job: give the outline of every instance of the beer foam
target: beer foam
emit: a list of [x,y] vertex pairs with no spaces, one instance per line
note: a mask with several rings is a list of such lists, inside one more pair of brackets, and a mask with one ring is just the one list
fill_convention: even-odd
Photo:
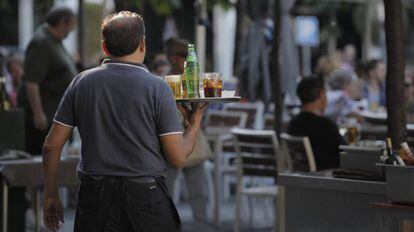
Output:
[[165,80],[168,82],[181,82],[181,75],[167,75],[166,77],[165,75]]

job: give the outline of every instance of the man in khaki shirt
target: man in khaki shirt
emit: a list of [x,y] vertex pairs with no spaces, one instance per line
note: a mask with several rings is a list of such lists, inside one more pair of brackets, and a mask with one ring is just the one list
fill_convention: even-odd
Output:
[[[196,222],[201,226],[207,221],[207,191],[205,183],[206,177],[204,167],[204,161],[213,155],[212,153],[207,140],[203,132],[200,130],[196,139],[196,144],[193,152],[187,161],[186,165],[182,168],[189,196],[189,201],[193,211],[193,216]],[[181,75],[184,70],[184,64],[187,54],[187,50],[188,42],[182,39],[170,38],[166,43],[166,51],[167,57],[171,65],[171,75]],[[166,182],[169,190],[172,194],[174,191],[174,183],[179,170],[171,167],[167,169],[167,175]]]

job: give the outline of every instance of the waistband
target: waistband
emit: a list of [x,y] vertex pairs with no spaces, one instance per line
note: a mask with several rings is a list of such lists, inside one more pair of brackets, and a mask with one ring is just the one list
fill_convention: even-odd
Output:
[[122,181],[122,180],[130,182],[142,184],[151,183],[155,183],[156,181],[155,177],[150,176],[136,177],[127,177],[109,176],[105,176],[93,175],[93,176],[82,178],[81,181],[96,181],[111,182]]

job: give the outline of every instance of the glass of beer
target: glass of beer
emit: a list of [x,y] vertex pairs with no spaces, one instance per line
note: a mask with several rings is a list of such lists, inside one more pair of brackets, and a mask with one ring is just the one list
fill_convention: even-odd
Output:
[[206,98],[209,97],[221,97],[222,95],[222,81],[219,73],[204,73],[203,78],[203,83],[204,95]]
[[168,75],[164,77],[166,81],[170,87],[172,91],[175,98],[181,98],[181,80],[182,76],[180,75]]
[[361,130],[360,126],[355,118],[350,118],[346,127],[346,138],[347,142],[351,145],[355,145],[358,141],[360,138],[360,134]]

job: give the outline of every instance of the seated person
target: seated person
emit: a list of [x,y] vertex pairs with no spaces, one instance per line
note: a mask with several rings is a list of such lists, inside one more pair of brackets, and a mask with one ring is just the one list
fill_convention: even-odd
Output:
[[295,136],[305,136],[309,137],[315,158],[316,165],[318,170],[330,169],[339,167],[339,145],[346,144],[343,138],[339,133],[338,128],[334,122],[323,116],[327,103],[327,99],[323,79],[315,76],[313,76],[302,79],[297,88],[297,94],[301,102],[302,106],[301,112],[290,121],[288,129],[288,133]]
[[6,70],[10,76],[11,80],[11,87],[8,91],[8,93],[10,100],[12,108],[14,108],[18,107],[18,97],[19,89],[21,88],[23,80],[22,81],[23,71],[23,64],[22,60],[18,57],[16,56],[12,56],[7,59],[5,64]]
[[158,76],[163,77],[169,74],[171,67],[169,63],[165,54],[159,53],[160,54],[156,54],[152,61],[150,66],[151,68],[151,72]]
[[353,76],[355,75],[352,71],[342,70],[338,70],[333,73],[328,80],[328,83],[331,89],[327,91],[327,106],[325,112],[325,116],[329,117],[333,121],[337,123],[339,119],[346,117],[357,117],[355,105],[350,95],[351,87],[352,83],[354,79]]
[[386,105],[385,88],[386,64],[381,60],[374,60],[369,61],[367,65],[366,64],[366,69],[367,77],[364,84],[364,98],[368,100],[369,110],[372,111],[383,111]]

